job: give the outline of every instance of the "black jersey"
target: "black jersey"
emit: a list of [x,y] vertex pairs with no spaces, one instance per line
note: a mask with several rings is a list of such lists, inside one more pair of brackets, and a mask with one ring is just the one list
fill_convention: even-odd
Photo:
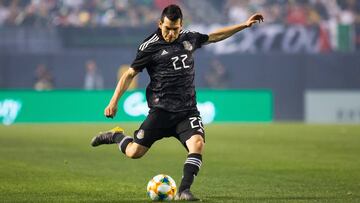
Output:
[[202,34],[195,32],[190,32],[185,30],[181,31],[178,39],[171,43],[166,42],[161,35],[161,31],[159,28],[158,30],[145,39],[143,43],[139,47],[136,58],[130,67],[134,68],[137,71],[142,71],[145,67],[150,77],[150,82],[146,90],[146,96],[149,108],[160,108],[172,112],[177,112],[189,110],[196,110],[196,97],[194,81],[195,74],[193,54],[196,49],[201,47],[204,43],[208,41],[208,35]]

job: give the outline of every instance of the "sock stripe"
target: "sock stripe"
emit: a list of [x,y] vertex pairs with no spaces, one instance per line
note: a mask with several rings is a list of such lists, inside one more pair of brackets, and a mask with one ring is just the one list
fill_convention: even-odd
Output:
[[194,162],[199,164],[203,164],[202,163],[200,160],[196,160],[188,159],[184,162],[191,161],[189,162]]
[[191,162],[196,163],[201,166],[202,165],[202,161],[198,159],[190,158],[189,158],[184,162],[186,163],[187,162]]
[[118,143],[119,150],[123,152],[125,154],[126,152],[125,151],[128,144],[133,141],[133,138],[129,136],[125,136],[121,141],[122,142]]
[[193,165],[199,168],[200,170],[201,165],[200,165],[197,163],[189,162],[185,162],[185,164],[188,164]]
[[197,158],[194,158],[190,157],[186,159],[188,160],[192,160],[197,162],[202,163],[202,160],[201,160]]
[[120,142],[118,145],[121,146],[126,139],[133,139],[129,136],[125,136]]
[[199,169],[201,167],[202,163],[198,161],[190,160],[185,160],[187,161],[183,164],[191,164],[197,166]]

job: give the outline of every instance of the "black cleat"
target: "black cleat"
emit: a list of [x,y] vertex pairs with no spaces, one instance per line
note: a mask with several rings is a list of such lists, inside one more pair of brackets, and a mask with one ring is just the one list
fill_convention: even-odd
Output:
[[192,201],[200,201],[200,199],[195,197],[191,192],[189,189],[187,189],[185,190],[180,193],[178,192],[175,197],[175,200],[179,200]]
[[110,144],[119,143],[122,139],[124,135],[123,134],[124,130],[123,129],[119,127],[116,127],[106,132],[101,132],[99,135],[94,137],[91,141],[91,146],[95,147],[104,144]]

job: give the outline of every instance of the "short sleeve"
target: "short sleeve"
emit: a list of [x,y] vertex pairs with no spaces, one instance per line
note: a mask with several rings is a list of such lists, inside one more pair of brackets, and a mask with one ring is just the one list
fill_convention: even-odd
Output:
[[149,65],[150,61],[151,63],[152,56],[149,52],[145,50],[141,50],[139,49],[137,53],[136,57],[131,65],[131,66],[135,71],[140,72]]
[[207,34],[203,34],[198,32],[191,32],[191,37],[195,42],[196,49],[199,48],[201,48],[202,45],[208,41],[209,37]]

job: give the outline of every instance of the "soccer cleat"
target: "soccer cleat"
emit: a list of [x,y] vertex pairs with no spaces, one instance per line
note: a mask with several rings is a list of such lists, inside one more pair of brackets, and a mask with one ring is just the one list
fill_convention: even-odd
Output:
[[124,131],[123,129],[119,127],[116,127],[108,131],[99,133],[100,134],[96,136],[92,139],[91,144],[94,147],[104,144],[109,144],[120,143],[122,139],[124,136]]
[[177,200],[193,201],[200,201],[200,199],[196,198],[191,192],[189,189],[187,189],[185,190],[180,193],[178,192],[175,197],[175,200],[179,201]]

